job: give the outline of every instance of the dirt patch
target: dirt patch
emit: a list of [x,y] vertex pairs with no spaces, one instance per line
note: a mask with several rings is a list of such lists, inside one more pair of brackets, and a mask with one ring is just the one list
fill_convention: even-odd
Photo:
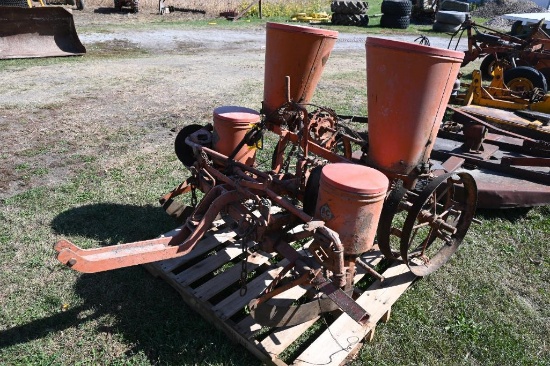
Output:
[[[265,25],[232,29],[216,27],[176,27],[172,24],[132,27],[136,23],[157,22],[160,15],[152,14],[88,10],[73,12],[79,35],[88,52],[85,56],[50,59],[12,60],[0,64],[0,137],[3,142],[0,152],[0,198],[6,198],[35,187],[58,185],[86,172],[88,162],[99,162],[107,169],[136,149],[172,148],[175,133],[183,126],[192,123],[211,123],[213,109],[222,105],[239,105],[260,110],[263,90],[265,38]],[[365,35],[341,33],[334,50],[333,63],[329,67],[339,68],[338,62],[349,62],[337,55],[356,55],[364,71]],[[179,19],[205,15],[186,12],[168,14]],[[448,39],[430,38],[432,46],[447,47]],[[106,31],[109,24],[125,25],[114,31]],[[416,36],[393,37],[413,42]]]
[[[161,147],[171,148],[175,132],[188,123],[209,123],[213,108],[226,104],[237,104],[259,109],[263,71],[263,52],[261,48],[251,47],[249,42],[220,43],[208,40],[208,31],[201,38],[200,31],[179,38],[165,31],[166,41],[158,41],[161,30],[134,32],[130,30],[121,33],[83,32],[80,36],[89,52],[84,56],[52,59],[11,60],[1,64],[0,83],[4,86],[0,92],[0,138],[3,142],[0,152],[0,198],[6,198],[33,188],[58,185],[86,172],[88,162],[98,162],[107,170],[135,150]],[[91,20],[103,18],[101,14],[87,12]]]

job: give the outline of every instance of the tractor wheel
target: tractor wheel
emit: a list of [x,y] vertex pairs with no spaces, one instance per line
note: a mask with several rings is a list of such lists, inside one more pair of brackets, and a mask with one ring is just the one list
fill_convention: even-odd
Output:
[[529,91],[535,88],[539,88],[545,95],[548,91],[546,79],[541,72],[531,67],[525,66],[521,66],[512,68],[505,71],[503,76],[505,84],[512,90],[518,92]]
[[307,181],[304,194],[303,211],[312,217],[315,213],[315,212],[320,185],[321,172],[323,167],[321,166],[317,166],[311,170]]
[[[494,54],[488,54],[482,61],[480,65],[480,70],[483,80],[492,80],[492,72],[497,62]],[[510,68],[511,66],[508,61],[504,60],[507,55],[500,53],[502,54],[497,54],[499,60],[501,60],[501,67],[506,70]]]
[[384,15],[388,15],[397,17],[401,17],[406,15],[410,15],[412,10],[412,5],[411,1],[407,0],[383,0],[381,6],[381,11]]
[[331,10],[333,13],[344,14],[365,14],[368,9],[368,3],[363,1],[331,1]]
[[444,10],[463,12],[469,12],[469,3],[467,2],[458,1],[454,0],[446,0],[441,3],[440,10]]
[[174,144],[174,148],[177,158],[183,163],[185,167],[189,168],[194,164],[196,160],[194,154],[193,148],[185,143],[185,139],[194,133],[203,128],[203,126],[196,124],[192,124],[182,128],[178,133],[175,140]]
[[336,25],[353,26],[367,26],[369,22],[369,17],[365,14],[345,14],[335,13],[332,17],[332,24]]
[[435,20],[440,23],[444,23],[448,24],[457,25],[462,24],[466,19],[466,13],[454,11],[438,11],[435,15]]
[[399,16],[389,15],[383,14],[380,21],[380,25],[382,28],[405,29],[407,29],[410,24],[410,17],[408,16]]
[[122,0],[114,0],[114,8],[118,10],[120,12],[122,9]]
[[76,4],[77,10],[84,10],[85,6],[85,0],[76,0]]
[[451,172],[437,177],[430,181],[418,194],[407,211],[406,218],[399,235],[401,259],[416,276],[425,276],[433,272],[446,263],[459,247],[473,219],[477,203],[477,186],[475,180],[470,174],[463,172],[457,173]]
[[131,6],[133,13],[138,13],[139,11],[139,4],[138,0],[133,0],[131,4]]
[[453,33],[460,29],[461,25],[462,24],[452,24],[442,23],[438,21],[434,22],[432,27],[433,31],[437,32],[452,33]]
[[345,14],[335,13],[334,13],[331,18],[331,20],[332,24],[337,25],[346,25],[348,24],[344,24],[347,17]]

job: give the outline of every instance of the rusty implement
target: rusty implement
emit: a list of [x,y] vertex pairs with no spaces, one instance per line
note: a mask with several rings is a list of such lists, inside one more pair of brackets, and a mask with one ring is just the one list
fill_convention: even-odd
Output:
[[465,159],[461,169],[470,173],[476,180],[478,191],[478,208],[499,208],[530,207],[550,204],[550,140],[545,133],[529,128],[516,128],[514,132],[504,129],[502,124],[493,124],[461,108],[453,109],[454,113],[452,120],[443,124],[438,134],[432,157],[439,160],[445,160],[451,157]]
[[0,59],[47,57],[69,56],[82,55],[86,53],[86,49],[82,44],[77,34],[71,10],[60,7],[38,7],[34,8],[0,7]]
[[[378,314],[376,307],[366,308],[358,301],[361,297],[357,274],[368,274],[388,285],[392,280],[361,259],[376,249],[375,237],[381,250],[391,261],[402,262],[412,275],[405,275],[407,284],[416,276],[428,275],[446,263],[461,244],[473,219],[476,207],[476,183],[467,172],[454,172],[455,164],[445,164],[436,171],[430,161],[430,153],[463,56],[458,52],[375,38],[366,42],[370,82],[381,95],[369,95],[369,134],[353,130],[331,108],[310,104],[311,98],[336,39],[337,32],[315,28],[267,23],[264,95],[261,112],[239,106],[222,106],[214,109],[211,124],[185,126],[175,138],[175,153],[191,175],[159,200],[169,214],[185,223],[171,236],[101,248],[82,249],[64,239],[55,245],[59,262],[81,272],[97,272],[160,261],[173,263],[165,266],[177,270],[180,282],[190,283],[197,279],[198,272],[179,271],[181,261],[212,249],[204,239],[216,230],[214,223],[222,220],[234,234],[227,244],[225,255],[199,266],[215,272],[225,260],[240,264],[228,269],[239,283],[231,286],[236,292],[215,307],[221,309],[233,305],[239,312],[245,305],[255,325],[269,327],[287,327],[315,321],[322,313],[339,311],[363,332]],[[409,93],[385,93],[381,85],[392,84],[387,76],[377,80],[378,63],[394,62],[411,53],[415,54],[414,70],[431,70],[435,64],[438,69],[409,82],[430,81],[423,89],[443,97],[427,98],[419,92],[411,102]],[[264,136],[270,133],[277,135],[270,168],[256,165],[256,150],[262,147]],[[274,259],[265,273],[253,273],[261,257]],[[386,127],[386,120],[402,121],[399,133]],[[190,193],[190,205],[177,204],[176,197]],[[400,240],[400,255],[394,256],[390,240]],[[390,107],[401,105],[407,112],[388,115],[383,111],[404,112]],[[393,194],[398,186],[406,189],[405,196]],[[402,69],[401,61],[388,69]],[[401,83],[403,75],[393,75]]]

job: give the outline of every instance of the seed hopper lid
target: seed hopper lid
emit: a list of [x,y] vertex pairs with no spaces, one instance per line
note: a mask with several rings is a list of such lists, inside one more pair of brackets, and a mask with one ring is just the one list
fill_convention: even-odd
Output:
[[306,33],[314,35],[318,35],[331,38],[338,38],[338,32],[336,31],[316,28],[305,26],[284,24],[280,23],[276,23],[268,22],[266,26],[267,28],[274,29],[291,32]]
[[321,180],[327,183],[336,189],[350,193],[365,194],[378,194],[387,192],[389,184],[388,178],[381,172],[375,169],[361,165],[348,163],[336,163],[330,164],[323,167],[321,176]]
[[367,37],[365,45],[370,47],[370,46],[401,50],[407,52],[424,54],[430,56],[453,58],[462,61],[464,57],[464,52],[446,49],[437,47],[422,45],[414,43],[381,38],[377,37]]
[[259,112],[249,108],[237,106],[223,106],[215,109],[213,113],[215,118],[223,121],[232,122],[255,123],[260,122],[260,116]]

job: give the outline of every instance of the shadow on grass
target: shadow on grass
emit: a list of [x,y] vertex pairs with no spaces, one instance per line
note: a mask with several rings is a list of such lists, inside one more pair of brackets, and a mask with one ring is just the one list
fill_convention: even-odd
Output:
[[[92,334],[120,334],[126,344],[131,344],[135,346],[126,352],[127,357],[140,354],[145,355],[152,364],[180,365],[187,364],[240,364],[258,364],[250,354],[239,347],[235,347],[226,336],[188,307],[176,291],[165,282],[152,276],[140,265],[96,274],[82,274],[74,285],[74,293],[83,300],[83,305],[0,332],[0,348],[39,339],[72,327],[90,326],[89,322],[98,321]],[[176,227],[174,221],[159,207],[110,204],[95,204],[72,209],[59,214],[50,225],[61,235],[86,237],[101,241],[105,245],[153,238]],[[78,346],[73,349],[65,352],[77,352]]]
[[126,205],[106,203],[101,203],[73,208],[61,213],[51,221],[51,227],[57,234],[69,236],[80,236],[100,241],[102,245],[109,245],[153,238],[176,227],[176,223],[159,207],[149,205],[145,206]]
[[117,9],[113,7],[107,8],[105,7],[102,7],[94,9],[94,13],[103,14],[118,14],[129,13],[133,13],[132,9],[128,7],[128,8]]
[[514,223],[521,220],[525,218],[532,208],[533,207],[519,207],[521,208],[499,209],[476,209],[476,218],[483,220],[489,220],[493,219],[498,218]]

